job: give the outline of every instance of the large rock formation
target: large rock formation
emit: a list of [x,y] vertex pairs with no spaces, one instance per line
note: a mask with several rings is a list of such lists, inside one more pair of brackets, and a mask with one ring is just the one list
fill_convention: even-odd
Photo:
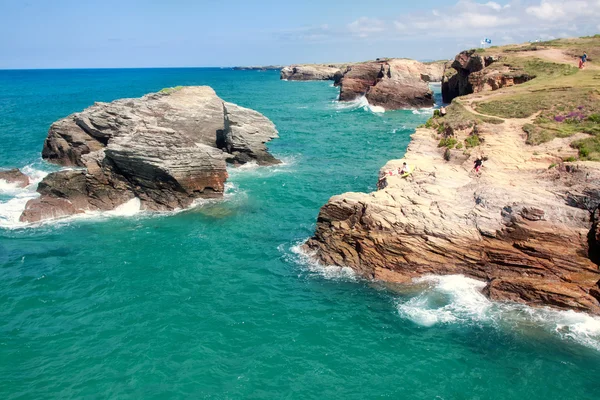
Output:
[[449,103],[457,97],[480,92],[497,90],[501,88],[523,83],[536,77],[528,74],[521,70],[513,68],[509,65],[502,63],[502,57],[497,55],[481,55],[475,50],[468,50],[458,54],[450,65],[446,65],[442,82],[442,96],[444,102]]
[[340,65],[302,64],[304,65],[297,65],[287,66],[281,69],[280,78],[283,79],[293,81],[327,80],[335,80],[336,76],[341,75],[344,67]]
[[430,107],[434,105],[433,93],[429,87],[428,82],[441,79],[443,66],[439,64],[430,64],[426,65],[413,60],[403,59],[387,59],[357,64],[350,66],[339,82],[340,86],[340,101],[350,101],[365,95],[370,104],[383,107],[387,110],[415,107]]
[[279,162],[266,151],[265,142],[277,136],[276,128],[267,118],[256,112],[221,100],[210,87],[184,87],[169,89],[136,99],[123,99],[108,103],[97,103],[83,111],[56,122],[51,126],[42,153],[44,159],[65,166],[82,167],[82,170],[65,170],[48,175],[38,186],[40,197],[29,202],[21,217],[23,222],[31,222],[88,211],[111,210],[135,198],[139,199],[144,210],[170,210],[187,207],[197,198],[211,198],[221,196],[227,176],[226,160],[236,163],[244,163],[255,159],[261,166]]
[[488,127],[480,133],[485,141],[481,151],[489,157],[481,177],[471,171],[474,159],[455,150],[452,161],[447,163],[442,160],[442,152],[431,130],[421,129],[414,134],[405,159],[390,161],[382,170],[382,176],[400,167],[403,161],[416,168],[410,177],[388,176],[386,188],[373,193],[349,193],[332,197],[320,212],[314,237],[305,245],[323,263],[350,267],[366,277],[401,283],[424,274],[462,274],[488,282],[485,292],[491,299],[516,301],[534,305],[548,305],[600,314],[599,269],[597,263],[598,217],[591,223],[590,213],[599,201],[592,193],[600,184],[600,163],[571,164],[548,170],[548,160],[533,154],[543,154],[544,148],[525,148],[519,131],[507,124]]
[[281,70],[281,79],[294,80],[333,80],[336,86],[340,86],[339,101],[352,101],[365,95],[370,104],[383,107],[388,110],[415,107],[431,107],[434,103],[433,94],[428,85],[431,82],[441,82],[444,74],[444,63],[438,62],[424,64],[414,60],[404,59],[376,59],[378,60],[359,63],[320,65],[296,65],[285,67]]
[[340,86],[339,101],[352,101],[365,95],[370,104],[383,107],[388,110],[416,107],[431,107],[434,103],[433,94],[429,87],[428,82],[441,82],[444,70],[444,63],[437,62],[424,64],[414,60],[404,59],[379,59],[374,61],[341,65],[296,65],[283,68],[281,72],[281,79],[294,80],[333,80],[336,86]]
[[12,169],[10,170],[0,171],[0,180],[3,180],[8,183],[14,184],[18,187],[24,188],[29,185],[30,181],[28,176],[23,173],[18,169]]

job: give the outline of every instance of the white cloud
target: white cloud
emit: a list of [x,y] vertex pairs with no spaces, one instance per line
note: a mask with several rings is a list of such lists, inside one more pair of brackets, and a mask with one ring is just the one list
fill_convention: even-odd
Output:
[[558,21],[565,20],[572,21],[577,18],[596,16],[600,15],[600,1],[568,0],[541,0],[540,4],[527,7],[526,12],[538,19],[545,21]]
[[559,32],[571,31],[573,36],[593,33],[600,28],[597,21],[600,17],[600,0],[514,0],[509,3],[490,1],[484,3],[473,0],[459,0],[454,4],[442,9],[436,9],[432,14],[420,13],[405,15],[394,21],[395,28],[401,35],[409,35],[463,38],[472,37],[509,37],[516,40],[528,40],[541,37],[559,37]]
[[362,17],[354,21],[347,26],[348,30],[354,35],[362,38],[370,36],[372,34],[383,32],[386,28],[385,23],[381,20],[373,18]]

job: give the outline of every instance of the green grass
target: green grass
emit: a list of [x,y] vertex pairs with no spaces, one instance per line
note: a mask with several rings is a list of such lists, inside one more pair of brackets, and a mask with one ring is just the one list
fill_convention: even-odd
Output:
[[164,88],[159,91],[159,93],[168,94],[170,94],[180,90],[184,87],[182,86],[178,86],[174,87]]
[[459,130],[470,129],[477,125],[482,123],[499,124],[503,123],[504,121],[498,118],[481,116],[474,114],[466,109],[459,101],[455,100],[451,105],[446,108],[447,114],[443,117],[435,115],[426,122],[425,126],[428,128],[436,129],[439,134],[445,135],[447,131],[453,132]]
[[466,149],[467,148],[471,148],[479,146],[481,143],[480,139],[478,135],[471,135],[464,140]]
[[438,147],[445,147],[449,149],[451,149],[453,148],[457,145],[458,141],[454,138],[442,138],[438,144]]
[[572,147],[578,149],[580,159],[585,160],[596,161],[600,161],[600,135],[592,137],[575,141],[571,145]]

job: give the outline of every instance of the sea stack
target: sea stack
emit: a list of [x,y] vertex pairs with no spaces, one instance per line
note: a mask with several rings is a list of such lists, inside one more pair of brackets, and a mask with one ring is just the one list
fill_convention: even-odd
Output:
[[146,95],[140,98],[118,100],[108,103],[97,103],[81,112],[73,114],[51,125],[42,153],[43,158],[55,164],[77,168],[49,174],[38,186],[39,198],[29,201],[21,217],[22,222],[32,222],[90,211],[102,211],[111,210],[133,199],[138,199],[143,210],[171,210],[188,207],[196,198],[221,198],[227,177],[226,162],[237,164],[254,161],[261,165],[275,164],[279,162],[266,151],[265,143],[278,135],[273,123],[258,112],[223,101],[210,87],[177,87]]

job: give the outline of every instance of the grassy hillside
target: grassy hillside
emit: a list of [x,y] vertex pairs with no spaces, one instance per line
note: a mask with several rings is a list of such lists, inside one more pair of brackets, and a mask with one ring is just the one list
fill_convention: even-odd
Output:
[[[497,56],[501,59],[487,68],[496,68],[500,65],[514,71],[522,71],[535,78],[523,84],[455,99],[455,103],[469,103],[476,112],[483,115],[473,114],[463,108],[449,107],[447,122],[461,118],[467,120],[482,119],[482,115],[503,118],[532,118],[532,122],[524,121],[523,129],[527,136],[527,143],[533,145],[548,142],[557,137],[565,138],[579,133],[588,134],[586,138],[571,142],[571,146],[579,150],[579,159],[600,161],[600,35],[591,37],[557,40],[533,44],[499,47],[477,50],[477,54]],[[578,58],[585,50],[590,58],[587,67],[581,71],[578,67]],[[440,118],[437,123],[431,121],[429,125],[445,124]]]

